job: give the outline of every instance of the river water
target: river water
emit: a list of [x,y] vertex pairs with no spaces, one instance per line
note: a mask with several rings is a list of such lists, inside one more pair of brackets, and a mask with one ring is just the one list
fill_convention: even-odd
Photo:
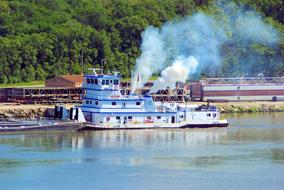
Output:
[[31,190],[52,189],[68,190],[73,189],[190,189],[221,189],[232,190],[248,189],[253,190],[284,189],[284,113],[264,113],[260,114],[246,114],[224,115],[230,122],[230,127],[226,128],[171,130],[103,131],[65,132],[36,132],[20,134],[0,134],[0,189],[6,190],[13,189],[27,189]]

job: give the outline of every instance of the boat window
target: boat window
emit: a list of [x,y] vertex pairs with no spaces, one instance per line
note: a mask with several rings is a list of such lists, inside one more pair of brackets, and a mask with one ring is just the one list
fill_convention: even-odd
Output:
[[109,80],[106,80],[106,85],[109,85]]
[[91,79],[91,83],[94,84],[94,79]]
[[90,101],[90,104],[92,104],[92,101]]
[[116,119],[119,120],[120,120],[120,116],[116,116]]
[[90,79],[88,77],[87,79],[87,83],[89,84],[90,83]]
[[161,119],[161,116],[157,116],[157,119]]
[[213,113],[213,117],[216,117],[218,115],[215,113]]
[[96,78],[94,81],[95,84],[98,84],[98,80]]
[[207,117],[211,117],[211,113],[207,113]]
[[98,101],[97,102],[96,100],[95,105],[98,105]]
[[102,80],[102,85],[105,85],[105,80]]
[[151,119],[151,116],[147,116],[147,119]]
[[89,104],[89,101],[87,99],[86,104]]
[[128,119],[132,119],[132,116],[128,116]]
[[142,103],[140,102],[136,102],[136,105],[140,105]]
[[181,115],[180,114],[180,118],[183,118],[185,116]]
[[114,83],[112,82],[114,81],[110,80],[110,84]]
[[118,80],[114,80],[114,85],[118,85],[119,81]]
[[116,105],[116,102],[112,102],[112,105]]

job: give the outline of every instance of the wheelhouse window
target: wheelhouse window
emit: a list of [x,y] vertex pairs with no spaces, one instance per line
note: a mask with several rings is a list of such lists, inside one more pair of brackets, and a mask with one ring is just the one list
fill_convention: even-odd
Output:
[[140,102],[136,102],[136,105],[140,105],[142,103]]
[[89,104],[89,102],[90,101],[86,100],[86,104]]
[[106,80],[106,85],[109,85],[109,80]]
[[112,102],[113,107],[115,104],[116,106],[116,102]]
[[105,80],[102,80],[102,85],[105,85]]
[[120,120],[120,116],[116,116],[116,120]]
[[90,79],[88,77],[87,79],[87,84],[91,83],[90,82]]
[[96,78],[94,81],[95,84],[98,84],[98,80]]
[[161,116],[157,116],[157,119],[161,119]]
[[91,79],[91,84],[94,84],[94,79]]
[[119,81],[120,80],[114,80],[114,85],[118,85]]

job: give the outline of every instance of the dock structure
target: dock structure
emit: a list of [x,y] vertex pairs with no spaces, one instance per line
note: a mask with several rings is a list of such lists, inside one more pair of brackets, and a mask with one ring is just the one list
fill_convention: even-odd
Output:
[[82,90],[81,88],[56,87],[52,88],[40,87],[23,87],[19,88],[4,88],[0,89],[0,101],[3,102],[12,102],[28,104],[43,104],[64,103],[79,103],[81,98]]
[[[183,83],[180,82],[176,83],[176,88],[172,90],[173,89],[166,88],[168,89],[163,89],[159,90],[155,93],[151,94],[153,98],[154,101],[165,102],[184,102],[187,100],[187,96],[189,96],[189,86],[187,89],[187,85],[184,83]],[[152,86],[153,86],[154,82],[155,81],[147,81],[142,89],[137,89],[136,93],[139,94],[145,95],[149,93]],[[131,82],[121,82],[120,86],[121,88],[122,94],[125,95],[130,94],[132,89],[131,86]]]
[[[9,102],[27,104],[46,104],[67,103],[78,103],[78,104],[82,103],[82,95],[84,94],[84,90],[80,87],[16,87],[12,88],[0,88],[0,102]],[[169,102],[184,102],[187,93],[184,89],[184,85],[180,84],[179,87],[173,90],[168,89],[160,90],[156,93],[152,95],[154,101]],[[132,89],[131,88],[131,82],[120,82],[121,93],[124,95],[130,94]],[[144,95],[148,94],[154,82],[150,81],[145,84],[143,89],[138,89],[138,93]]]
[[271,101],[284,100],[284,77],[241,77],[237,78],[205,78],[198,82],[190,85],[190,96],[193,100],[210,101],[267,101],[267,100]]

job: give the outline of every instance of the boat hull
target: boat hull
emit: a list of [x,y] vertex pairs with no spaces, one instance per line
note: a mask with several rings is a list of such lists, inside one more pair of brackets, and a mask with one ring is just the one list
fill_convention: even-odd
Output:
[[211,128],[215,127],[220,128],[228,127],[229,123],[225,120],[221,120],[223,121],[208,123],[210,122],[200,123],[186,123],[166,124],[147,124],[123,125],[105,125],[87,124],[79,129],[80,130],[131,130],[150,129],[177,129],[196,128]]

